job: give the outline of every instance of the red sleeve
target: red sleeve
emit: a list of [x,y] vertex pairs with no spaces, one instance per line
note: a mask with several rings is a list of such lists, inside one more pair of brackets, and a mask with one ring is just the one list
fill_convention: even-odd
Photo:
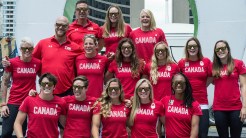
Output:
[[125,37],[130,37],[130,33],[132,32],[132,29],[129,24],[126,24],[126,33]]
[[160,116],[164,116],[165,114],[163,106],[161,102],[159,101],[155,101],[156,107],[157,107],[157,111],[159,115]]
[[212,77],[212,61],[211,63],[210,59],[206,58],[207,60],[208,72],[207,71],[208,77]]
[[143,74],[148,76],[149,79],[150,75],[150,67],[151,63],[147,64],[146,64],[143,71]]
[[161,41],[164,41],[168,46],[168,43],[166,39],[165,35],[162,29],[160,29]]
[[244,61],[238,60],[237,61],[237,65],[238,63],[237,68],[237,69],[239,73],[239,75],[246,74],[246,67],[244,63],[242,62]]
[[114,74],[115,72],[115,65],[117,68],[117,65],[115,61],[114,59],[114,61],[110,63],[108,70],[109,72]]
[[102,39],[102,36],[103,32],[102,28],[98,26],[98,30],[97,37],[98,39]]
[[103,38],[103,32],[104,30],[102,25],[100,28],[100,32],[99,30],[98,35],[99,38]]
[[98,102],[97,104],[93,109],[93,114],[100,114],[101,106],[100,102],[99,104]]
[[66,108],[67,110],[66,106],[67,106],[65,101],[62,97],[61,100],[61,115],[66,115],[67,113],[67,111]]
[[192,106],[193,114],[194,115],[202,115],[202,111],[200,106],[198,102],[196,101],[194,101],[192,105],[193,107]]
[[178,65],[179,68],[181,72],[183,72],[184,64],[184,59],[183,58],[179,60]]
[[34,98],[32,97],[27,96],[29,97],[25,98],[25,99],[22,103],[19,108],[19,110],[23,112],[28,113],[28,109],[29,101],[30,98]]
[[34,57],[41,60],[42,44],[41,43],[43,42],[39,41],[37,45],[35,47],[32,54],[33,56]]
[[179,66],[175,63],[173,64],[175,68],[175,72],[177,73],[181,71],[180,70]]

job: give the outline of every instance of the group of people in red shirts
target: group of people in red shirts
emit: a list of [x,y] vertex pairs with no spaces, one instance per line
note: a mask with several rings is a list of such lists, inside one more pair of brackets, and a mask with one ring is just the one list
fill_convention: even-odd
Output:
[[[246,68],[243,61],[232,58],[231,50],[227,41],[219,40],[214,47],[213,63],[209,58],[203,57],[202,50],[199,40],[193,37],[188,40],[184,48],[185,57],[177,63],[172,60],[164,32],[156,26],[154,16],[150,10],[144,9],[140,12],[140,18],[141,26],[133,31],[124,21],[121,9],[115,5],[110,6],[107,11],[104,25],[100,27],[88,19],[89,7],[86,1],[80,0],[75,5],[76,20],[71,25],[65,16],[58,17],[55,23],[55,35],[39,41],[35,48],[31,39],[26,37],[21,40],[20,46],[21,56],[2,62],[6,67],[4,73],[1,86],[2,97],[1,114],[3,118],[2,129],[2,138],[11,137],[14,128],[17,137],[59,137],[59,132],[64,138],[85,137],[114,137],[131,138],[149,137],[154,138],[161,137],[164,128],[164,135],[168,138],[181,137],[203,138],[208,136],[209,120],[207,90],[208,84],[215,84],[213,109],[217,131],[220,137],[229,137],[229,128],[231,137],[240,137],[243,123],[246,117]],[[40,76],[39,80],[40,90],[36,90],[36,75]],[[8,83],[12,80],[9,96],[7,99]],[[105,55],[98,54],[105,46]]]

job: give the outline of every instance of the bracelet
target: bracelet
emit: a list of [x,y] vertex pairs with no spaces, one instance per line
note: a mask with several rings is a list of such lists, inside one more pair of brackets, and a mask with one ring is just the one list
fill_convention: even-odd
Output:
[[6,103],[2,103],[1,102],[0,107],[7,106],[7,104]]

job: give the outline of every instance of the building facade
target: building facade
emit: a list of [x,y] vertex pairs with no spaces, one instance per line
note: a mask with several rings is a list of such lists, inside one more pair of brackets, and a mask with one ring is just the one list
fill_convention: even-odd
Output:
[[1,21],[2,22],[1,25],[1,31],[2,29],[1,35],[5,37],[6,36],[15,36],[15,14],[16,0],[2,0],[1,13],[2,18]]

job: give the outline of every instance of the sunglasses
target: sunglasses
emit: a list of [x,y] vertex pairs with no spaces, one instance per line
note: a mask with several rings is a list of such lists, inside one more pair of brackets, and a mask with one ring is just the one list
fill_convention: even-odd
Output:
[[186,85],[186,82],[182,81],[175,81],[174,83],[173,81],[173,86],[176,87],[179,85],[184,86]]
[[150,87],[140,87],[137,89],[138,92],[142,92],[144,89],[144,92],[150,91]]
[[121,50],[127,50],[125,49],[131,50],[133,48],[130,46],[126,47],[121,47]]
[[161,52],[162,53],[163,53],[167,50],[163,49],[157,49],[156,48],[155,53],[157,53],[157,54]]
[[81,12],[83,11],[84,12],[88,11],[88,8],[76,8],[76,11]]
[[108,87],[108,91],[111,92],[114,90],[115,91],[119,91],[121,89],[118,87]]
[[73,85],[73,89],[77,89],[81,90],[87,86],[85,86]]
[[55,26],[59,28],[60,27],[64,28],[68,27],[68,24],[55,23],[57,24],[54,25],[57,25]]
[[91,34],[88,34],[84,36],[84,40],[86,38],[95,38],[95,35]]
[[117,13],[109,13],[109,16],[118,16],[119,15],[118,11]]
[[21,47],[21,50],[24,51],[29,50],[27,51],[31,51],[35,48],[31,47]]
[[196,49],[198,48],[198,45],[188,45],[187,48],[189,49],[193,49],[191,48]]
[[54,85],[52,82],[41,82],[40,86],[45,87],[48,85],[48,87],[50,87]]
[[226,45],[225,47],[216,48],[215,51],[215,52],[219,52],[221,49],[222,52],[226,50],[227,49]]

